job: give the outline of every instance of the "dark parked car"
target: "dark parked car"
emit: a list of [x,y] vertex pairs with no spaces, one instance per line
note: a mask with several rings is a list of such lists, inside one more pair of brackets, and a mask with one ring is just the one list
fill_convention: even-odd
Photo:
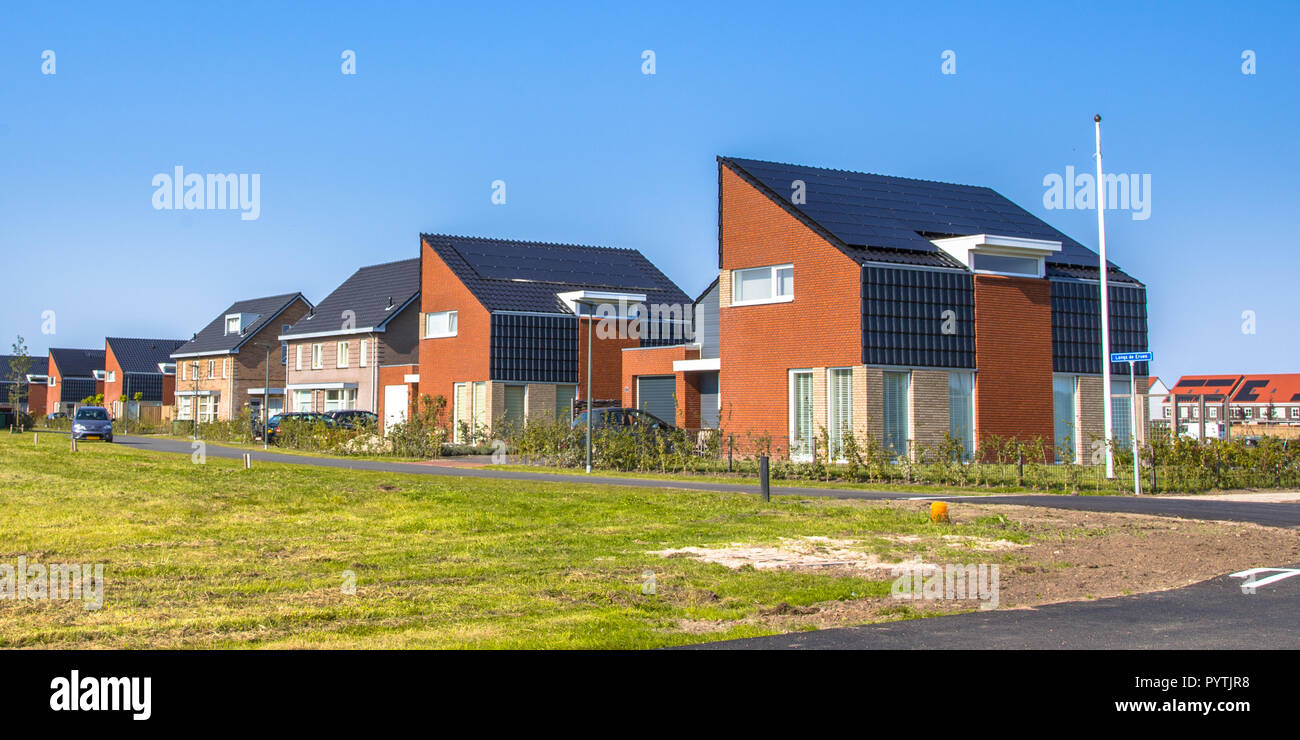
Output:
[[[634,408],[615,407],[615,408],[596,408],[592,425],[593,429],[604,427],[625,427],[644,430],[663,431],[670,431],[676,428],[670,424],[647,412]],[[583,411],[575,418],[572,424],[572,430],[585,430],[587,412]]]
[[378,427],[378,415],[372,412],[360,410],[339,410],[328,412],[325,415],[333,420],[338,427],[351,430],[366,426],[373,428]]
[[93,439],[102,439],[110,444],[113,440],[112,420],[106,408],[93,406],[84,406],[77,409],[74,415],[71,432],[73,438],[78,440]]
[[68,415],[64,412],[53,412],[47,415],[47,419],[52,420],[56,420],[67,419]]
[[291,421],[309,425],[320,423],[324,424],[328,427],[336,426],[335,421],[325,414],[310,412],[290,412],[275,415],[270,418],[267,423],[269,430],[269,442],[274,442],[280,432],[282,423]]

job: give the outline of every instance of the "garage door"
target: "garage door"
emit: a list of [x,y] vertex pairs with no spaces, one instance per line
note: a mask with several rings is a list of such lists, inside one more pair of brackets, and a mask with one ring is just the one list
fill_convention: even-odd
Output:
[[638,378],[637,392],[638,408],[649,413],[670,424],[675,423],[676,413],[675,388],[676,384],[674,376],[646,376]]
[[702,373],[699,380],[700,392],[700,405],[701,427],[709,429],[717,429],[719,425],[719,373],[715,371]]

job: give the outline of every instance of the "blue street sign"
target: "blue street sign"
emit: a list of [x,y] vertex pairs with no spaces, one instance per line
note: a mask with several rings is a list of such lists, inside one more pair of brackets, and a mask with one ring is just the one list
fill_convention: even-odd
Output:
[[1150,362],[1153,358],[1153,353],[1149,351],[1144,352],[1111,353],[1110,358],[1111,363],[1132,362]]

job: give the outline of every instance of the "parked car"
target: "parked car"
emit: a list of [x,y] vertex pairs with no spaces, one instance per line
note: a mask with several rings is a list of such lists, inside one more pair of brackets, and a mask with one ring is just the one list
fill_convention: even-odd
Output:
[[51,413],[47,415],[47,419],[52,420],[57,420],[66,419],[69,417],[65,412],[57,411]]
[[372,412],[360,410],[340,410],[336,411],[326,412],[326,416],[333,420],[338,427],[351,430],[364,426],[377,427],[379,419],[378,415]]
[[75,411],[71,432],[73,438],[78,440],[93,439],[102,439],[107,442],[112,443],[113,437],[112,420],[106,408],[95,406],[82,406]]
[[268,419],[267,424],[269,431],[269,442],[274,442],[281,431],[281,425],[285,422],[292,421],[304,424],[312,424],[321,423],[329,427],[336,426],[335,421],[325,414],[310,412],[289,412],[275,415]]
[[[614,408],[596,408],[592,425],[593,429],[603,427],[616,427],[620,426],[638,429],[661,431],[671,431],[675,429],[674,425],[668,423],[649,413],[639,409],[633,408],[614,407]],[[577,416],[572,423],[572,429],[577,430],[585,429],[587,423],[585,410]]]

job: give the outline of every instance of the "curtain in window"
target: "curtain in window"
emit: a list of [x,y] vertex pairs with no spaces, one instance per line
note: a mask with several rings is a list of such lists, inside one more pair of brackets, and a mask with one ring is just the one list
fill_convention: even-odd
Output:
[[950,372],[949,376],[950,434],[953,438],[961,440],[963,445],[963,454],[966,459],[973,457],[975,450],[974,405],[973,394],[974,374],[969,372]]
[[908,413],[908,403],[910,374],[906,372],[884,372],[883,377],[883,401],[884,445],[895,455],[907,456],[908,452],[909,424]]
[[843,452],[843,441],[845,436],[852,433],[852,369],[831,369],[828,374],[828,433],[831,459],[841,459]]
[[813,407],[812,372],[799,372],[792,374],[791,387],[791,422],[793,439],[790,440],[790,452],[792,457],[806,457],[810,455],[813,436]]

